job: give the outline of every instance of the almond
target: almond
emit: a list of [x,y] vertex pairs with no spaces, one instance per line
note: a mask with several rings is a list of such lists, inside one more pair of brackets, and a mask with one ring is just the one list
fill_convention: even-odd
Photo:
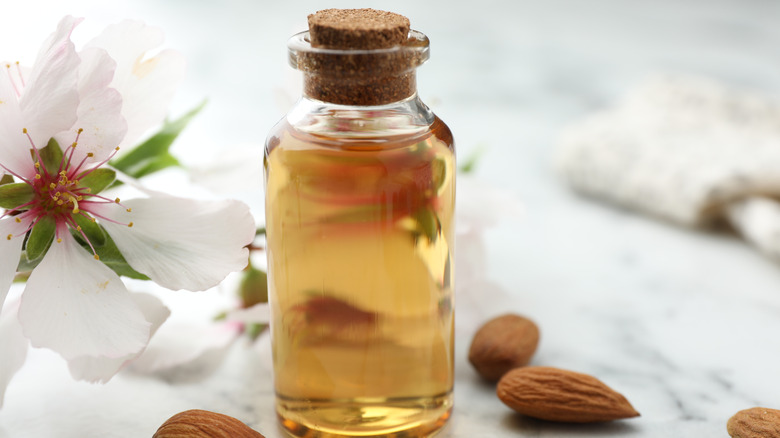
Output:
[[226,415],[203,410],[189,410],[177,414],[168,419],[154,434],[153,438],[265,438],[261,434],[253,430],[237,419]]
[[527,365],[537,348],[539,341],[539,330],[536,324],[528,318],[513,314],[507,314],[492,319],[483,325],[476,333],[471,344],[468,357],[470,362],[481,376],[490,381],[497,381],[509,370]]
[[757,407],[740,411],[730,418],[727,424],[727,431],[732,438],[780,438],[780,410]]
[[608,421],[639,416],[639,414],[624,397],[594,377],[580,373],[549,367],[525,367],[511,370],[500,379],[497,388],[497,396],[508,406],[519,413],[535,418],[552,421],[582,423]]

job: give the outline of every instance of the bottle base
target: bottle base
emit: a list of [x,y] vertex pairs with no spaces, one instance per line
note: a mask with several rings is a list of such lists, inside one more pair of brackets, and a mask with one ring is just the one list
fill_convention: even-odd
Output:
[[282,428],[292,437],[303,438],[376,437],[401,438],[417,438],[432,437],[445,425],[451,414],[452,404],[452,393],[423,398],[383,399],[372,398],[341,400],[325,400],[291,399],[277,396],[277,414]]

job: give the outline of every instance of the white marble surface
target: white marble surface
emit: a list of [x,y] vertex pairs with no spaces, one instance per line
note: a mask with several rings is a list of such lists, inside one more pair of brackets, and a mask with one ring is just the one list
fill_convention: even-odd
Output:
[[[648,74],[661,71],[703,74],[777,98],[780,94],[780,25],[780,3],[769,0],[656,1],[580,0],[448,2],[390,1],[279,2],[182,0],[164,1],[145,0],[44,2],[34,0],[5,5],[0,47],[3,57],[30,56],[63,13],[86,16],[84,39],[104,25],[126,17],[141,18],[166,30],[170,46],[184,51],[190,62],[190,72],[173,110],[179,113],[208,96],[211,103],[175,148],[185,161],[196,164],[239,143],[259,143],[282,112],[278,91],[288,81],[284,53],[285,38],[303,26],[305,15],[323,7],[375,7],[403,12],[432,39],[432,59],[418,73],[421,97],[453,128],[462,158],[481,148],[483,154],[476,176],[518,194],[526,207],[522,220],[501,223],[486,234],[487,275],[511,294],[501,298],[479,290],[459,292],[457,339],[456,409],[444,437],[726,437],[725,422],[735,411],[757,405],[780,408],[780,268],[727,232],[692,231],[619,210],[573,195],[551,170],[551,156],[560,128],[607,104]],[[103,386],[72,382],[61,359],[46,351],[32,351],[23,370],[11,381],[0,417],[0,437],[148,437],[170,415],[189,408],[209,409],[236,416],[271,438],[280,437],[273,413],[268,339],[262,339],[253,347],[239,341],[214,373],[202,379],[183,374],[157,378],[125,373]],[[600,425],[560,425],[527,419],[512,413],[495,398],[492,388],[479,380],[464,359],[476,321],[511,309],[536,319],[543,337],[533,364],[556,366],[593,374],[627,396],[641,414],[641,418]],[[262,195],[250,186],[238,191],[258,209]]]

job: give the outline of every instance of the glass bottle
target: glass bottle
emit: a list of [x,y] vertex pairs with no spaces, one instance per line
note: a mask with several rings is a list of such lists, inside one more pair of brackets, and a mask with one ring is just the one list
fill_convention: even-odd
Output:
[[304,95],[268,135],[265,153],[266,213],[268,271],[277,412],[284,430],[297,437],[383,436],[428,437],[445,424],[452,407],[453,367],[453,265],[455,160],[453,138],[449,128],[423,104],[416,93],[415,68],[428,59],[429,41],[422,33],[410,30],[401,45],[379,49],[338,49],[313,47],[309,32],[298,33],[288,41],[290,64],[304,73]]

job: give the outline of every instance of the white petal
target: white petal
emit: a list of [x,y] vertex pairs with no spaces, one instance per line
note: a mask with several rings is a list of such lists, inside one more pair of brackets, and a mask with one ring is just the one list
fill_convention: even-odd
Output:
[[[24,236],[20,235],[26,230],[28,224],[22,223],[18,223],[12,218],[7,218],[0,221],[0,311],[2,311],[4,302],[7,296],[10,287],[13,281],[20,258]],[[15,236],[9,240],[8,235]]]
[[482,234],[473,229],[466,233],[456,234],[456,245],[457,249],[455,256],[456,289],[468,289],[475,284],[486,280],[487,276],[486,252]]
[[[83,356],[68,361],[69,370],[74,379],[92,382],[106,383],[119,371],[144,351],[119,358],[95,357]],[[145,318],[151,325],[151,338],[170,314],[170,310],[163,305],[162,301],[153,295],[141,293],[131,293],[131,297],[143,313]]]
[[163,41],[163,34],[159,29],[147,26],[143,22],[127,20],[109,27],[100,35],[91,41],[88,46],[105,48],[113,59],[117,60],[117,70],[112,86],[120,91],[124,99],[122,114],[128,122],[128,132],[120,146],[134,146],[144,133],[164,120],[170,102],[184,74],[185,63],[184,58],[180,53],[170,50],[165,50],[152,57],[146,58],[147,52],[160,46]]
[[76,120],[79,98],[77,89],[80,60],[70,39],[70,35],[73,29],[81,20],[68,16],[61,20],[57,29],[44,44],[33,67],[20,101],[24,125],[37,147],[44,147],[54,135],[70,128]]
[[[29,154],[30,146],[29,141],[23,133],[23,125],[21,114],[15,90],[10,80],[10,75],[3,71],[0,75],[0,164],[15,173],[27,177],[32,177],[34,173],[33,163]],[[0,166],[0,177],[7,172]],[[1,68],[6,68],[4,64]]]
[[245,309],[239,309],[233,310],[227,313],[226,318],[227,321],[238,322],[245,324],[266,324],[270,322],[270,307],[268,303],[260,303]]
[[80,247],[70,235],[65,234],[61,243],[54,242],[41,262],[31,274],[23,294],[19,315],[25,334],[30,340],[33,346],[50,348],[68,360],[81,356],[104,356],[116,358],[141,351],[149,339],[150,326],[137,306],[132,300],[124,285],[115,273]]
[[90,153],[94,156],[86,159],[88,163],[94,163],[101,162],[108,158],[124,137],[127,130],[127,125],[122,114],[122,97],[118,91],[109,87],[114,75],[116,64],[104,49],[92,48],[83,50],[80,54],[81,60],[78,89],[80,98],[77,114],[78,118],[71,129],[56,136],[60,145],[65,149],[77,139],[77,132],[81,129],[82,133],[78,137],[78,145],[74,151],[74,160],[77,164]]
[[483,229],[497,224],[502,220],[518,220],[522,215],[523,209],[522,204],[517,195],[504,189],[493,187],[471,177],[459,177],[458,184],[456,206],[456,233],[467,233],[474,229]]
[[108,203],[99,213],[123,223],[133,222],[132,228],[105,221],[101,222],[129,264],[138,271],[145,274],[158,284],[171,289],[204,290],[216,285],[232,272],[238,271],[246,267],[249,253],[247,247],[255,238],[255,223],[246,204],[236,201],[199,201],[169,196],[155,196],[148,198],[133,199],[122,203],[133,210],[130,214]]
[[130,364],[130,368],[134,371],[142,373],[154,373],[191,364],[208,355],[225,349],[237,338],[240,332],[240,325],[228,323],[183,323],[165,324],[151,341],[144,353]]
[[17,317],[18,301],[13,301],[2,311],[0,311],[0,352],[2,352],[2,360],[0,360],[0,408],[2,408],[5,391],[8,384],[16,372],[21,368],[25,361],[28,349],[28,340],[22,335],[22,330]]
[[187,166],[193,182],[203,186],[216,193],[235,193],[238,187],[242,191],[257,193],[263,191],[263,182],[259,175],[263,175],[263,147],[257,144],[243,144],[235,147],[225,148],[214,148],[214,156],[204,157],[204,163]]

